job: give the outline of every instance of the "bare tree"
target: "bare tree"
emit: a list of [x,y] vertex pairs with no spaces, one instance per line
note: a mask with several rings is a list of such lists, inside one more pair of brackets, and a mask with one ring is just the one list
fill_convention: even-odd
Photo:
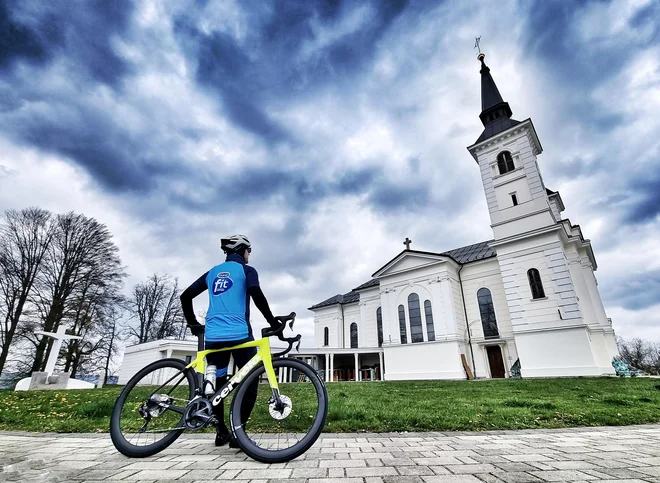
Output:
[[648,365],[647,372],[654,375],[660,375],[660,343],[652,343],[648,358]]
[[628,365],[638,369],[646,370],[647,362],[651,347],[650,342],[637,338],[635,338],[628,342],[619,337],[617,343],[621,358],[625,360],[628,364]]
[[154,274],[148,278],[146,282],[139,283],[134,287],[130,311],[137,322],[136,326],[130,328],[131,336],[139,343],[166,338],[184,338],[185,332],[182,328],[185,322],[179,300],[178,280],[167,275]]
[[103,360],[103,357],[94,355],[105,345],[108,313],[120,308],[125,301],[120,294],[124,275],[118,259],[114,259],[110,264],[100,265],[92,265],[67,301],[66,320],[73,334],[83,337],[83,339],[71,340],[68,344],[65,356],[65,372],[71,371],[72,377],[76,374],[80,363],[91,358]]
[[117,309],[109,311],[107,315],[105,327],[106,331],[106,335],[104,339],[105,343],[102,349],[105,353],[105,361],[103,374],[105,375],[104,385],[108,382],[109,377],[112,375],[111,364],[119,352],[118,342],[122,341],[122,328],[120,322],[121,318],[121,314]]
[[[41,313],[42,327],[44,331],[56,331],[60,324],[65,318],[74,320],[82,314],[88,317],[92,312],[89,305],[72,303],[72,295],[83,291],[85,286],[90,289],[89,294],[96,296],[104,290],[110,290],[112,285],[123,277],[118,251],[106,226],[94,219],[70,212],[56,217],[54,236],[44,259],[43,270],[38,280],[38,291],[35,301]],[[43,370],[52,342],[45,337],[35,342],[36,347],[32,371]],[[80,300],[90,301],[84,297]]]
[[0,342],[2,349],[0,353],[0,374],[3,371],[19,324],[43,261],[52,239],[54,231],[51,222],[51,215],[48,211],[33,207],[19,211],[9,210],[4,213],[0,227],[0,315],[2,323],[0,327]]

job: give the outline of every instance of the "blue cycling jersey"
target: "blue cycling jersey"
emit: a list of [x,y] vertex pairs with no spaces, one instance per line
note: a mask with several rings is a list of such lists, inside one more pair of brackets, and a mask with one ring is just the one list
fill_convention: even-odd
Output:
[[206,284],[209,295],[209,306],[206,316],[206,329],[205,338],[207,342],[242,340],[252,335],[251,327],[249,323],[249,312],[250,308],[248,290],[252,287],[259,286],[258,276],[256,270],[245,263],[242,257],[235,255],[228,255],[227,261],[212,268],[206,275]]

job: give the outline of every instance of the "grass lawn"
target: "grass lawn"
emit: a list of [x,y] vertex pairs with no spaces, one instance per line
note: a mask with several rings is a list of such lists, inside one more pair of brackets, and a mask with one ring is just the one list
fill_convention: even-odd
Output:
[[[482,430],[642,424],[660,422],[660,380],[645,378],[562,378],[554,379],[460,381],[408,381],[352,383],[331,383],[327,385],[330,406],[325,432],[361,432]],[[98,390],[18,392],[0,389],[0,430],[52,431],[57,432],[107,432],[111,411],[121,387],[107,386]],[[287,384],[282,385],[282,394],[287,394]],[[289,392],[293,397],[296,389],[290,388]]]

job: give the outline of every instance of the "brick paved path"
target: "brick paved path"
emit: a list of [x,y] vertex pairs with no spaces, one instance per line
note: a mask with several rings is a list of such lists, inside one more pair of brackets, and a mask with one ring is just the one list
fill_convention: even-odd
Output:
[[159,455],[144,459],[128,459],[116,452],[107,435],[65,435],[0,432],[0,481],[105,481],[142,482],[235,480],[239,483],[255,482],[338,483],[446,483],[580,481],[597,482],[660,482],[660,425],[547,430],[505,431],[481,433],[336,434],[326,434],[302,457],[286,464],[266,465],[249,459],[237,450],[214,447],[210,434],[186,434]]

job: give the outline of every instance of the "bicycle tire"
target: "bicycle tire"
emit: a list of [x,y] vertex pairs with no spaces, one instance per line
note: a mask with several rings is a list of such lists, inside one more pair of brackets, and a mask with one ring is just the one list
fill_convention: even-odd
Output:
[[[134,417],[133,413],[138,412],[147,401],[140,398],[139,391],[147,392],[151,389],[145,390],[145,386],[138,384],[144,380],[150,382],[146,379],[148,375],[162,369],[173,371],[174,377],[173,381],[177,381],[179,377],[186,380],[188,388],[180,384],[175,385],[173,390],[178,387],[180,392],[187,395],[188,402],[194,397],[196,389],[197,379],[192,369],[186,369],[186,363],[182,360],[170,358],[159,360],[146,366],[131,378],[118,397],[112,412],[110,423],[110,431],[111,439],[116,449],[126,456],[134,458],[148,457],[158,453],[169,446],[183,433],[183,429],[174,429],[170,431],[160,440],[147,445],[141,446],[126,439],[121,427],[122,415],[126,416],[127,421],[129,416]],[[140,408],[124,409],[125,404],[134,390],[135,392],[129,403],[134,405],[143,400]],[[181,415],[174,427],[177,428],[183,426],[183,416]],[[168,410],[164,410],[155,418],[158,418]],[[154,394],[153,392],[147,399],[151,398]],[[161,431],[166,433],[167,428]],[[146,425],[151,421],[150,417]],[[174,420],[178,419],[174,415]]]
[[[292,446],[287,448],[274,450],[262,448],[257,442],[250,438],[240,420],[240,410],[245,394],[251,383],[266,371],[263,363],[252,370],[238,388],[231,405],[230,412],[230,427],[238,443],[246,454],[255,460],[267,463],[279,463],[289,461],[303,454],[316,442],[324,427],[328,412],[328,398],[327,391],[323,382],[318,375],[314,368],[302,361],[292,358],[273,359],[273,368],[293,368],[306,376],[313,385],[318,405],[312,426],[302,439]],[[264,385],[264,390],[270,391],[270,385]],[[254,416],[254,409],[251,415]]]

